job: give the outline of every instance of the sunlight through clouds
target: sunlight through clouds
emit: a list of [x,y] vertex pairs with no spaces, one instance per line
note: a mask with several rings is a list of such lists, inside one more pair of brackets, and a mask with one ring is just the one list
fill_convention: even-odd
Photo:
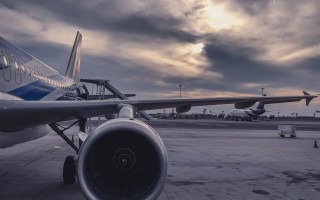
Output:
[[230,29],[236,26],[239,26],[243,24],[243,22],[241,19],[234,16],[233,15],[230,11],[227,11],[224,5],[215,5],[211,3],[209,3],[206,8],[206,12],[204,13],[208,16],[207,17],[206,23],[213,29],[217,31],[224,29]]
[[281,0],[274,4],[273,0],[250,1],[246,0],[178,0],[174,1],[162,0],[157,1],[125,0],[111,1],[95,0],[91,1],[79,0],[77,2],[60,0],[52,1],[43,1],[30,0],[26,1],[10,1],[0,2],[1,36],[20,46],[27,51],[32,50],[36,53],[40,53],[44,61],[49,60],[48,64],[60,66],[60,70],[64,69],[68,55],[61,56],[62,52],[69,52],[77,30],[83,34],[83,48],[81,74],[111,79],[122,89],[136,92],[140,97],[157,95],[175,93],[174,89],[179,83],[189,86],[186,95],[211,96],[217,92],[223,96],[223,91],[231,95],[257,94],[261,85],[274,94],[300,94],[302,89],[316,92],[320,82],[318,76],[320,72],[319,63],[320,50],[318,26],[320,0],[298,1]]

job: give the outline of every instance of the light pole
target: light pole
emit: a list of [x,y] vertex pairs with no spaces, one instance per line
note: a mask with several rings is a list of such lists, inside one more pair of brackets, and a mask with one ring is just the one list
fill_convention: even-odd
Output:
[[182,85],[181,84],[177,85],[179,86],[180,96],[181,99],[181,89]]
[[262,94],[262,96],[266,96],[266,94],[264,92],[264,87],[261,88]]

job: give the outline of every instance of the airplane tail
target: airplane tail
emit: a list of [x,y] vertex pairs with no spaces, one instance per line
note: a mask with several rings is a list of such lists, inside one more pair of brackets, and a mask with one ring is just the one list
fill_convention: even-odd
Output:
[[263,102],[259,102],[259,103],[256,109],[264,109],[264,103]]
[[74,44],[70,57],[65,75],[66,76],[70,78],[76,80],[74,81],[79,82],[80,68],[80,57],[82,40],[82,36],[80,32],[78,31],[76,36]]

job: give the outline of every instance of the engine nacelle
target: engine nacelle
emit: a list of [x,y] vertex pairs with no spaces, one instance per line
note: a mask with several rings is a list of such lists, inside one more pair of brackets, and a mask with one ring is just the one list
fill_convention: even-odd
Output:
[[186,105],[182,106],[176,107],[176,112],[179,113],[184,113],[190,111],[191,107],[191,105]]
[[83,144],[79,152],[77,173],[79,182],[84,195],[89,199],[125,199],[129,200],[134,199],[157,199],[161,193],[165,184],[167,172],[167,153],[164,145],[161,139],[155,130],[146,124],[138,120],[134,120],[119,118],[120,119],[111,120],[98,127],[87,139]]
[[257,102],[254,101],[247,101],[243,102],[235,103],[235,108],[238,109],[243,109],[248,108],[252,106]]

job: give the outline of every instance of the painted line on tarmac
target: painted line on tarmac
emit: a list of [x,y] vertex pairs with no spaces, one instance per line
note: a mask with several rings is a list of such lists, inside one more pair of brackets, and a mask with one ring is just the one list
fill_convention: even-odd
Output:
[[211,124],[214,126],[226,127],[228,125],[222,124]]
[[31,159],[26,161],[21,164],[23,166],[25,166],[29,164],[34,161],[39,160],[37,159],[41,158],[41,156],[37,156],[32,158]]
[[51,153],[61,148],[62,147],[56,146],[51,149],[46,151],[46,153]]

